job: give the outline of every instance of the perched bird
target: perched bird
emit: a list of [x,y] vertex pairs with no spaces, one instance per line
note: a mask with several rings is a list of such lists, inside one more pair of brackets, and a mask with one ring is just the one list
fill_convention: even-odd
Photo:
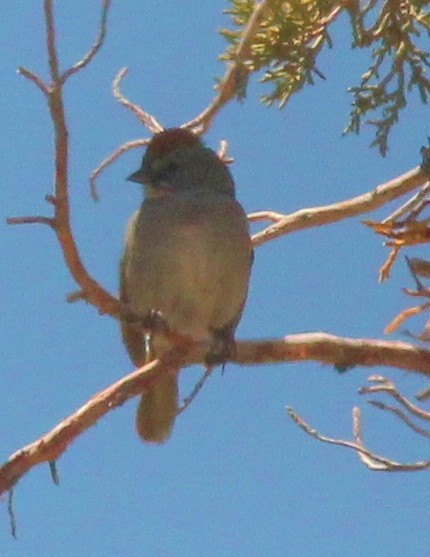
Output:
[[[125,247],[120,266],[120,301],[123,306],[142,319],[152,311],[160,312],[170,330],[186,335],[196,341],[210,341],[211,348],[206,358],[208,364],[223,363],[234,350],[234,333],[240,319],[246,298],[253,255],[246,214],[235,198],[234,183],[226,164],[193,133],[182,128],[172,128],[155,134],[148,146],[140,169],[127,179],[145,185],[146,196],[140,208],[130,219],[126,232]],[[142,396],[137,412],[136,423],[137,432],[144,441],[159,443],[166,441],[170,435],[178,407],[177,373],[163,373]],[[148,342],[142,325],[124,315],[121,318],[122,337],[131,359],[136,366],[142,366],[148,359]],[[171,347],[165,337],[156,334],[151,340],[151,357],[157,357]]]

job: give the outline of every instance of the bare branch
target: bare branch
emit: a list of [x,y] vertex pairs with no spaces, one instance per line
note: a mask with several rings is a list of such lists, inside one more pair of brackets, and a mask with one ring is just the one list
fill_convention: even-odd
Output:
[[213,369],[212,367],[206,367],[205,371],[201,378],[198,380],[190,394],[185,398],[182,404],[178,409],[177,413],[178,415],[184,411],[190,405],[202,388],[211,374]]
[[142,108],[128,100],[120,91],[120,85],[123,79],[128,72],[128,68],[124,67],[119,71],[113,82],[113,96],[118,102],[134,113],[142,124],[152,133],[162,132],[163,128],[153,116],[143,110]]
[[416,316],[422,313],[430,307],[430,302],[426,302],[421,305],[408,308],[399,313],[384,329],[385,334],[390,334],[396,330],[397,330],[400,325],[404,322],[411,317]]
[[94,201],[98,201],[99,197],[97,190],[96,180],[104,170],[125,152],[138,147],[142,147],[147,145],[149,141],[148,139],[137,139],[123,144],[119,147],[99,164],[99,166],[91,173],[89,178],[90,194]]
[[[160,358],[127,375],[114,384],[95,395],[82,407],[41,438],[13,454],[0,469],[0,494],[12,488],[21,477],[33,467],[43,462],[51,462],[56,460],[76,438],[109,411],[121,405],[126,401],[151,387],[161,373],[176,372],[185,365],[204,362],[211,343],[193,343],[170,330],[168,337],[174,346],[179,346]],[[385,342],[366,339],[345,339],[322,333],[310,333],[289,336],[276,340],[237,342],[236,355],[230,361],[244,365],[281,362],[318,361],[334,365],[339,367],[384,365],[422,373],[430,377],[430,352],[402,342]],[[377,457],[365,449],[359,447],[360,451],[384,463],[388,460]],[[357,449],[356,445],[349,442],[336,443]],[[207,371],[198,385],[206,380],[209,373]],[[300,418],[295,419],[300,426]]]
[[17,73],[22,76],[26,78],[32,82],[41,90],[44,95],[49,95],[50,90],[48,86],[34,73],[24,67],[18,67],[17,69]]
[[302,209],[284,217],[279,221],[253,236],[254,245],[260,245],[275,238],[293,232],[340,221],[346,218],[357,216],[376,209],[426,183],[429,179],[420,167],[416,168],[388,182],[378,185],[374,190],[348,200],[329,205]]
[[53,11],[53,5],[52,0],[44,0],[44,8],[46,32],[48,59],[51,77],[53,84],[59,84],[59,70],[57,53],[56,46],[56,41],[54,20]]
[[7,224],[13,225],[24,224],[42,224],[47,225],[54,229],[55,229],[55,219],[50,217],[38,216],[23,216],[21,217],[10,217],[6,219]]
[[393,222],[397,220],[402,216],[413,210],[430,192],[430,182],[428,182],[412,197],[405,203],[382,221],[383,224]]
[[393,382],[384,377],[378,376],[376,378],[373,376],[369,378],[369,382],[375,382],[378,384],[367,387],[362,387],[359,391],[360,394],[365,394],[384,393],[395,399],[397,401],[412,414],[417,417],[426,421],[430,421],[430,413],[413,404],[405,397],[398,392]]
[[252,213],[247,216],[249,222],[256,222],[260,221],[269,220],[275,223],[277,223],[286,217],[286,215],[272,211],[260,211]]
[[[418,373],[426,377],[430,377],[430,350],[426,350],[405,342],[344,338],[320,332],[290,335],[283,338],[259,341],[237,342],[237,354],[232,361],[244,365],[253,365],[265,363],[316,361],[333,366],[339,370],[347,370],[356,366],[363,366],[367,367],[380,366],[395,368]],[[193,359],[191,363],[199,363]],[[187,355],[188,362],[191,355]]]
[[394,414],[398,418],[402,421],[411,429],[416,433],[429,439],[430,439],[430,431],[423,428],[417,425],[412,421],[410,417],[399,408],[392,405],[387,404],[380,401],[369,400],[368,403],[383,411],[387,411]]
[[[38,223],[47,224],[55,229],[63,254],[66,263],[73,277],[84,293],[85,299],[98,308],[100,312],[117,317],[119,313],[119,306],[118,301],[100,286],[87,272],[82,262],[71,230],[69,209],[68,182],[68,163],[69,151],[68,134],[62,94],[62,79],[59,73],[59,67],[56,47],[55,28],[52,0],[44,0],[44,8],[46,28],[46,39],[50,72],[52,84],[49,88],[41,82],[39,78],[27,70],[21,68],[20,73],[40,87],[47,97],[49,109],[54,128],[55,156],[54,189],[55,195],[49,195],[47,199],[54,207],[56,216],[52,219],[37,216],[12,218],[7,221],[12,224],[25,223]],[[105,31],[105,20],[109,3],[105,1],[103,5],[101,33],[102,37],[99,42],[101,44]],[[93,58],[98,49],[96,42],[95,52],[89,51],[87,63]]]
[[98,35],[94,43],[90,49],[80,61],[79,61],[73,66],[65,71],[60,78],[60,81],[63,85],[69,77],[82,69],[91,62],[94,57],[103,45],[107,28],[107,21],[108,13],[110,8],[111,0],[102,0],[101,16]]
[[[161,367],[159,360],[155,360],[126,376],[105,390],[95,395],[84,405],[41,438],[14,453],[4,465],[0,467],[0,494],[12,488],[22,476],[35,466],[44,462],[50,462],[56,460],[79,435],[96,423],[98,419],[112,409],[121,405],[128,399],[141,393],[155,377],[155,371],[160,371]],[[167,361],[163,361],[163,373],[167,371]]]
[[352,449],[357,452],[362,462],[370,469],[374,471],[400,472],[403,471],[418,471],[430,468],[430,461],[421,461],[413,463],[400,463],[390,459],[381,456],[371,451],[363,446],[361,436],[361,425],[360,412],[358,408],[353,408],[353,426],[356,442],[333,438],[322,435],[308,424],[297,414],[293,408],[287,406],[287,411],[292,420],[304,431],[309,435],[318,440],[325,443],[332,444]]
[[242,85],[246,80],[250,72],[246,64],[250,56],[250,51],[253,40],[267,11],[276,2],[273,0],[262,0],[256,7],[249,20],[237,49],[234,63],[229,64],[225,75],[217,86],[218,94],[209,106],[197,117],[183,125],[182,127],[189,129],[197,128],[196,133],[202,134],[209,128],[214,117],[222,107],[236,96]]

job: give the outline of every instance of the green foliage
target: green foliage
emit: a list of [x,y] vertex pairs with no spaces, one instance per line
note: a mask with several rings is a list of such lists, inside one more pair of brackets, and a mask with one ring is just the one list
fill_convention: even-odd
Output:
[[[261,98],[264,103],[270,106],[277,103],[281,109],[293,94],[308,84],[314,84],[315,76],[324,78],[317,66],[317,56],[325,46],[332,46],[328,28],[342,12],[348,12],[352,30],[352,48],[367,48],[370,52],[370,65],[362,76],[359,85],[350,87],[349,92],[353,95],[352,108],[345,133],[359,133],[363,117],[372,114],[373,118],[366,121],[376,128],[375,139],[372,144],[377,146],[382,155],[386,155],[389,132],[398,120],[400,110],[405,107],[407,94],[414,90],[418,92],[423,103],[427,102],[430,91],[430,81],[426,75],[426,68],[430,66],[428,52],[419,47],[423,32],[426,37],[430,34],[430,14],[426,8],[430,3],[419,0],[402,1],[396,0],[370,0],[365,4],[359,0],[352,0],[342,3],[326,0],[278,0],[271,3],[260,26],[252,39],[249,58],[245,63],[249,72],[264,72],[259,81],[271,85],[269,93],[263,94]],[[224,60],[234,61],[237,47],[242,39],[244,30],[257,4],[255,0],[230,0],[231,7],[226,12],[231,16],[235,29],[220,31],[229,43],[226,52],[220,57]]]

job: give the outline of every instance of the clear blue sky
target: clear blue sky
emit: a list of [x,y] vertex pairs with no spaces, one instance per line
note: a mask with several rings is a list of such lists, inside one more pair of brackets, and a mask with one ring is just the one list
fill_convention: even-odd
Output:
[[[111,413],[74,443],[58,463],[61,487],[52,485],[46,465],[33,470],[16,486],[15,499],[19,541],[10,538],[5,499],[0,502],[0,555],[10,557],[87,556],[168,557],[339,556],[357,557],[428,556],[430,544],[427,474],[376,474],[362,467],[354,453],[313,441],[288,420],[284,407],[290,405],[322,432],[337,437],[351,437],[350,409],[355,403],[364,407],[364,436],[370,447],[399,460],[425,459],[426,449],[400,423],[371,409],[356,393],[370,373],[385,373],[412,394],[424,381],[395,370],[355,369],[342,376],[316,363],[243,368],[229,365],[223,377],[217,371],[189,410],[180,417],[171,440],[163,447],[143,446],[134,433],[135,400]],[[40,436],[96,393],[132,369],[114,321],[82,303],[67,305],[65,295],[76,288],[65,268],[53,232],[41,226],[7,227],[7,215],[50,214],[43,197],[52,190],[52,131],[43,97],[33,85],[15,74],[20,64],[46,76],[42,1],[17,2],[7,0],[1,4],[1,172],[1,356],[0,459]],[[71,141],[71,187],[73,227],[88,270],[112,293],[118,289],[117,269],[125,223],[142,198],[138,186],[124,180],[139,165],[142,151],[130,152],[106,172],[98,183],[102,201],[95,205],[88,196],[87,176],[107,154],[124,141],[148,136],[132,115],[111,98],[111,80],[122,66],[130,67],[122,91],[168,126],[179,125],[199,113],[213,96],[213,78],[224,70],[216,58],[225,45],[215,30],[229,22],[221,13],[225,2],[130,0],[113,3],[106,44],[91,66],[68,82],[65,97]],[[392,137],[390,153],[385,160],[368,147],[372,137],[369,129],[359,137],[340,137],[350,108],[346,87],[356,83],[366,67],[366,55],[349,49],[349,24],[344,17],[333,29],[334,48],[322,57],[318,67],[328,78],[296,96],[283,112],[261,106],[256,98],[262,87],[252,82],[245,104],[231,104],[219,115],[205,140],[216,149],[220,138],[229,140],[238,195],[247,211],[272,209],[287,213],[303,207],[329,203],[356,195],[419,164],[419,149],[429,133],[427,110],[414,95]],[[388,284],[377,284],[378,269],[387,254],[378,238],[355,219],[342,223],[285,237],[257,250],[249,300],[237,337],[242,338],[280,337],[292,333],[321,330],[345,336],[383,338],[383,327],[408,302],[399,288],[412,284],[400,259]],[[57,25],[62,69],[80,58],[95,38],[99,1],[57,2]],[[188,370],[181,375],[185,394],[200,371]]]

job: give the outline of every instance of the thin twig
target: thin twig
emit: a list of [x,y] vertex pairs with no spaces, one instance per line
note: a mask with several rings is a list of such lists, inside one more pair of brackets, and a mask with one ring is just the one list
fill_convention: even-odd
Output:
[[251,222],[256,222],[260,221],[269,220],[275,223],[277,223],[283,219],[287,216],[273,211],[258,211],[260,212],[255,212],[247,215],[248,221]]
[[10,529],[12,537],[16,539],[17,537],[17,528],[16,517],[14,511],[13,503],[14,489],[11,487],[8,492],[7,505],[8,514],[9,518]]
[[42,92],[46,96],[48,96],[50,92],[50,88],[41,80],[41,78],[34,73],[24,67],[21,66],[17,68],[17,73],[22,76],[34,83]]
[[[378,384],[367,387],[363,387],[358,390],[359,394],[365,394],[384,393],[395,399],[398,402],[412,414],[421,419],[426,421],[430,421],[430,413],[413,404],[405,397],[398,392],[393,382],[385,378],[378,378]],[[374,380],[370,376],[369,381]]]
[[408,308],[404,310],[399,314],[385,327],[384,332],[386,334],[390,334],[397,330],[401,324],[411,317],[416,316],[422,313],[430,307],[430,302],[426,302],[421,305]]
[[51,77],[53,84],[59,84],[59,70],[57,53],[56,46],[56,37],[54,21],[52,0],[44,0],[44,8],[46,31],[48,59]]
[[402,216],[410,211],[429,193],[430,189],[430,182],[428,182],[412,197],[405,203],[382,221],[381,224],[391,223],[397,220]]
[[218,93],[212,102],[202,113],[192,120],[181,126],[190,129],[195,129],[196,133],[201,134],[205,132],[209,127],[214,117],[223,106],[235,97],[241,85],[246,79],[250,72],[246,64],[247,60],[249,59],[253,40],[267,12],[276,2],[273,0],[262,0],[255,8],[244,30],[236,51],[234,62],[229,63],[226,73],[217,86]]
[[22,216],[20,217],[8,217],[6,220],[7,224],[11,225],[26,224],[42,224],[47,225],[54,229],[55,229],[55,219],[50,217],[36,216]]
[[384,411],[387,411],[392,413],[398,418],[402,421],[411,429],[418,434],[425,437],[430,439],[430,431],[423,428],[414,423],[401,409],[396,407],[392,405],[387,404],[380,401],[368,400],[367,402],[373,406]]
[[94,201],[98,201],[99,197],[96,184],[96,180],[104,170],[125,152],[138,147],[143,147],[147,145],[150,139],[137,139],[123,144],[119,147],[99,164],[97,168],[90,174],[89,181],[90,194]]
[[201,377],[195,385],[193,389],[189,395],[185,398],[182,404],[177,411],[177,415],[181,414],[192,402],[197,395],[200,391],[207,380],[210,376],[212,372],[213,367],[206,367],[204,374]]
[[76,64],[65,71],[60,78],[60,81],[63,85],[70,76],[78,72],[88,65],[103,45],[105,39],[107,27],[107,21],[108,13],[110,8],[111,0],[102,0],[101,15],[98,35],[94,43],[90,49],[81,60],[76,63]]
[[118,73],[114,79],[113,84],[113,96],[118,102],[134,113],[142,124],[153,134],[161,132],[163,128],[153,116],[143,110],[142,108],[128,100],[120,91],[120,85],[123,79],[128,72],[128,68],[124,67]]
[[360,457],[367,457],[360,460],[370,469],[374,471],[386,471],[390,472],[413,471],[418,471],[430,468],[430,461],[422,461],[411,463],[401,463],[381,456],[369,450],[363,446],[361,439],[361,435],[360,414],[354,409],[353,417],[355,436],[360,442],[353,442],[341,439],[332,438],[322,435],[303,420],[292,407],[287,407],[287,411],[292,420],[304,431],[309,435],[318,440],[325,443],[332,444],[348,448],[357,452]]

